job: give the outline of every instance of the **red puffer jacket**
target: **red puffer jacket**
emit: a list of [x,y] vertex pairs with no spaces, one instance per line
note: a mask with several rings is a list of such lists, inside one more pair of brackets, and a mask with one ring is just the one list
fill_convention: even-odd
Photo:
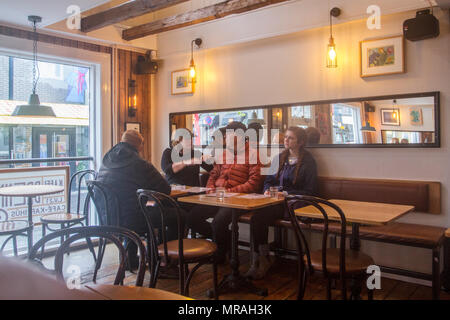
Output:
[[227,150],[224,150],[224,159],[223,164],[216,164],[210,174],[207,184],[208,188],[224,187],[228,192],[249,193],[261,193],[264,180],[264,177],[260,175],[261,165],[258,159],[257,164],[249,164],[249,152],[248,145],[246,145],[246,153],[245,164],[237,164],[237,156],[234,156],[234,163],[227,163],[225,162]]

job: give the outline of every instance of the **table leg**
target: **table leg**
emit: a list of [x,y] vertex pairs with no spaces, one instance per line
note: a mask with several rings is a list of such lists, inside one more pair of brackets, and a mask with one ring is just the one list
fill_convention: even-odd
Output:
[[353,250],[359,251],[360,249],[361,244],[360,241],[359,228],[359,224],[355,223],[353,223],[352,226],[352,233],[350,243],[350,248]]
[[[353,222],[352,227],[352,233],[350,243],[350,247],[352,250],[359,251],[361,245],[360,241],[359,228],[359,224]],[[351,294],[350,299],[353,300],[361,300],[361,285],[362,285],[361,281],[357,281],[360,279],[352,279],[351,284]]]
[[33,228],[32,209],[32,197],[28,197],[27,201],[28,203],[28,218],[29,226],[30,226],[27,232],[28,238],[28,253],[29,253],[32,247],[33,243]]
[[[267,296],[267,288],[258,288],[254,286],[252,282],[248,279],[239,274],[239,264],[240,266],[238,251],[239,225],[238,227],[239,210],[232,209],[232,218],[231,229],[232,235],[231,254],[230,265],[232,270],[231,274],[225,276],[221,282],[218,287],[219,295],[226,288],[232,289],[234,291],[245,289],[252,293],[262,296]],[[207,292],[207,295],[210,296],[211,292]]]

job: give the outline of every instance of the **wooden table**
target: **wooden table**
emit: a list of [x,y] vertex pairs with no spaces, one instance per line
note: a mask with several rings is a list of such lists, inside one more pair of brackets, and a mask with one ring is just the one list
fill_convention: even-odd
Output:
[[[177,190],[175,190],[172,188],[170,195],[173,198],[177,198],[182,197],[193,194],[199,194],[207,192],[205,191],[207,190],[202,191],[198,191],[199,187],[185,186],[185,189]],[[206,188],[201,188],[204,189]]]
[[[414,210],[414,206],[368,202],[364,202],[347,200],[332,199],[328,200],[340,207],[344,213],[347,222],[352,224],[351,248],[358,251],[360,247],[359,228],[360,224],[369,225],[385,225]],[[323,215],[314,206],[308,206],[294,210],[296,215],[310,218],[323,219]],[[340,221],[340,217],[336,211],[325,205],[323,207],[327,214],[329,220]]]
[[[347,200],[332,199],[328,200],[341,208],[345,216],[347,223],[352,223],[352,231],[350,244],[350,248],[354,250],[360,250],[360,240],[359,227],[361,224],[366,225],[385,225],[415,209],[414,206],[406,205],[400,205],[380,203],[355,201]],[[307,206],[295,210],[295,214],[299,216],[319,219],[323,219],[322,213],[318,211],[318,209],[312,206]],[[340,221],[340,216],[335,210],[328,206],[324,205],[321,207],[323,207],[328,216],[328,220]],[[352,292],[351,299],[360,300],[360,294],[361,288],[354,283],[352,283]]]
[[0,188],[0,196],[9,197],[26,197],[28,206],[28,222],[30,227],[27,233],[28,237],[28,250],[30,250],[33,244],[33,232],[32,209],[32,199],[39,196],[54,194],[64,191],[64,186],[44,185],[18,185],[14,186]]
[[97,284],[93,285],[85,285],[85,289],[91,293],[92,293],[103,299],[114,300],[193,300],[193,299],[180,295],[170,292],[158,289],[153,288],[130,286],[109,285],[103,284]]
[[[224,277],[224,278],[219,285],[219,293],[223,288],[227,287],[234,290],[241,288],[249,290],[253,293],[264,296],[267,296],[267,289],[262,289],[254,287],[250,281],[239,274],[239,266],[238,247],[239,231],[238,222],[239,216],[243,214],[243,211],[251,211],[279,204],[284,202],[284,198],[271,198],[267,197],[260,199],[247,199],[239,198],[242,194],[238,194],[235,196],[222,199],[224,200],[219,200],[215,197],[204,195],[197,195],[189,196],[178,199],[179,202],[201,205],[228,208],[232,209],[232,221],[231,226],[232,236],[231,257],[230,264],[232,269],[232,273]],[[207,295],[212,296],[211,291]]]

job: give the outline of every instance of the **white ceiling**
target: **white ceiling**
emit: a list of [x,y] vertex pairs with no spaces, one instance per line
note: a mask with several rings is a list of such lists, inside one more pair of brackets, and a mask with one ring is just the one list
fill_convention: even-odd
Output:
[[68,7],[75,4],[79,6],[82,12],[89,9],[104,3],[109,2],[109,0],[29,0],[0,0],[0,22],[4,22],[16,25],[31,25],[27,18],[30,15],[37,15],[42,17],[42,23],[37,26],[41,27],[49,25],[66,18],[69,14],[66,13]]

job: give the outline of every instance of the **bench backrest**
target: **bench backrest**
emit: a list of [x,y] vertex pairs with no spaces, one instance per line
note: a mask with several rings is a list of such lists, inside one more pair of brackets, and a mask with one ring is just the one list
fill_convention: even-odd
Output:
[[325,199],[337,199],[361,201],[387,203],[396,204],[411,205],[415,206],[415,211],[427,213],[438,214],[441,212],[440,199],[440,182],[420,181],[397,180],[377,179],[348,178],[332,177],[319,177],[319,196]]

